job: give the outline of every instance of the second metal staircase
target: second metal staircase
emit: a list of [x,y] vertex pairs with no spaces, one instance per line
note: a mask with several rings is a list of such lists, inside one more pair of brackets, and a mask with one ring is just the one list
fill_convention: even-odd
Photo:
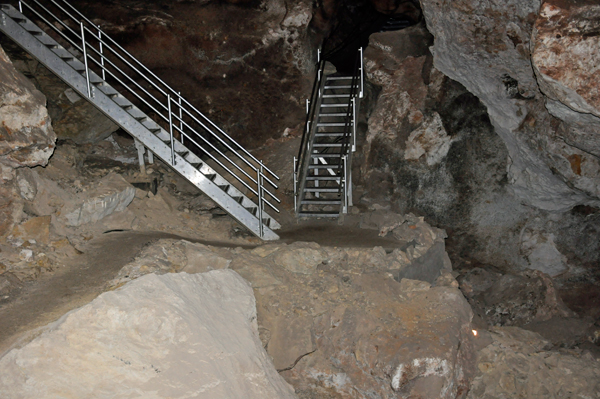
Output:
[[131,135],[142,145],[202,191],[239,222],[261,239],[274,240],[279,238],[275,231],[281,225],[264,210],[268,207],[277,212],[276,203],[280,202],[272,192],[277,188],[277,176],[194,107],[66,1],[61,0],[19,1],[17,7],[7,4],[0,6],[0,30]]
[[307,118],[298,157],[294,159],[294,169],[295,209],[298,217],[315,217],[336,218],[348,211],[348,207],[352,205],[352,177],[351,173],[352,155],[356,148],[356,133],[359,102],[363,95],[363,78],[362,49],[359,49],[353,74],[347,75],[332,74],[325,77],[325,60],[320,60],[311,98],[307,103]]

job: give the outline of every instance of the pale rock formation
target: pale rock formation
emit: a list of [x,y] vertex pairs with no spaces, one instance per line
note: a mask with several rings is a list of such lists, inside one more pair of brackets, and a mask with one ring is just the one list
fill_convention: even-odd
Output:
[[10,232],[15,224],[19,222],[22,216],[23,200],[20,196],[14,169],[39,165],[46,165],[54,150],[56,136],[50,124],[50,119],[45,105],[47,100],[31,83],[28,79],[16,70],[4,51],[0,48],[0,192],[0,236],[4,236]]
[[87,192],[74,204],[65,204],[64,215],[60,215],[68,226],[79,226],[86,223],[96,222],[110,215],[115,212],[121,212],[129,205],[135,196],[135,188],[125,181],[122,176],[115,174],[110,174],[100,180],[95,188]]
[[[435,67],[446,75],[460,82],[486,105],[492,123],[509,150],[509,177],[510,187],[522,201],[539,208],[554,211],[565,211],[578,204],[599,205],[598,157],[585,155],[578,148],[567,145],[557,134],[557,120],[548,113],[545,107],[546,98],[538,89],[538,80],[533,72],[530,48],[538,52],[540,61],[550,42],[546,35],[534,35],[534,40],[541,39],[541,43],[530,41],[535,23],[541,29],[544,22],[538,19],[541,4],[539,0],[502,2],[493,0],[478,2],[469,0],[449,1],[435,1],[423,0],[422,5],[428,28],[435,38],[433,50]],[[540,85],[544,91],[556,92],[558,86],[567,87],[587,73],[593,74],[593,70],[582,71],[576,61],[568,68],[579,72],[568,72],[562,77],[543,74]],[[538,62],[560,63],[564,66],[569,54]],[[572,105],[578,101],[567,100],[566,90],[552,96]],[[582,38],[569,39],[586,45],[577,47],[583,49],[590,44]],[[593,63],[591,53],[583,53],[580,58]],[[549,85],[548,78],[564,79],[562,83]],[[579,15],[581,24],[586,25],[586,17]],[[538,70],[550,71],[543,65],[539,65]],[[585,158],[586,166],[579,167]],[[566,75],[580,76],[573,79]]]
[[17,59],[13,61],[16,68],[27,76],[32,76],[31,81],[46,95],[48,112],[52,119],[52,126],[58,138],[64,140],[71,140],[77,144],[96,143],[106,138],[120,127],[116,124],[90,103],[81,97],[59,78],[37,61],[30,59],[21,60]]
[[251,287],[234,271],[222,270],[204,274],[150,275],[141,278],[116,291],[104,293],[91,303],[67,314],[27,345],[9,352],[0,361],[0,388],[5,398],[56,398],[63,397],[96,398],[161,398],[184,397],[213,398],[295,398],[294,390],[277,374],[258,337],[255,302]]

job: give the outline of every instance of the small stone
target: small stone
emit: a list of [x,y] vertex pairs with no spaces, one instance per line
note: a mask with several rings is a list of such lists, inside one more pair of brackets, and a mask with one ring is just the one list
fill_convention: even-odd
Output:
[[19,258],[20,256],[20,259],[25,261],[27,262],[31,262],[33,259],[33,251],[29,249],[23,249],[20,253]]

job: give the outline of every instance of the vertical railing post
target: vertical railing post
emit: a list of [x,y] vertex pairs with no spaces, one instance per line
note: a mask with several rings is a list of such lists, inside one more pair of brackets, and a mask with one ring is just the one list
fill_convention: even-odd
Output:
[[183,120],[182,105],[182,101],[181,92],[178,92],[179,115],[180,123],[180,140],[182,144],[184,143],[183,128]]
[[356,143],[357,123],[357,117],[356,112],[357,110],[356,97],[352,97],[352,104],[353,110],[352,108],[353,120],[353,137],[352,152],[356,152]]
[[261,160],[259,163],[257,183],[258,203],[258,209],[259,233],[259,237],[262,238],[264,237],[263,214],[263,187],[262,189],[263,184],[262,180],[263,172],[263,165]]
[[87,85],[88,95],[89,98],[92,98],[92,93],[90,81],[90,76],[88,65],[87,52],[85,38],[85,30],[83,22],[82,21],[80,22],[81,34],[82,46],[83,52],[85,71]]
[[175,166],[175,154],[174,141],[173,130],[172,115],[171,102],[171,98],[170,94],[167,94],[168,107],[169,121],[170,145],[171,143],[171,157],[172,165]]
[[306,99],[306,113],[308,114],[310,110],[310,100],[308,99]]
[[297,208],[297,170],[296,172],[297,164],[297,160],[296,156],[294,156],[293,161],[293,179],[294,199],[294,209],[296,212]]
[[321,50],[319,47],[317,57],[317,63],[320,63],[321,57]]
[[102,78],[105,82],[106,80],[105,67],[103,51],[102,32],[99,25],[98,27],[97,25],[98,33],[99,46],[100,58]]
[[363,98],[364,92],[364,74],[363,67],[364,69],[363,56],[363,51],[362,46],[359,50],[360,56],[360,87],[359,98]]
[[346,214],[347,212],[347,156],[344,155],[342,158],[343,162],[343,196],[342,200],[343,202],[342,209],[342,213]]
[[22,5],[22,2],[20,1],[18,3],[19,11],[22,15],[23,12]]

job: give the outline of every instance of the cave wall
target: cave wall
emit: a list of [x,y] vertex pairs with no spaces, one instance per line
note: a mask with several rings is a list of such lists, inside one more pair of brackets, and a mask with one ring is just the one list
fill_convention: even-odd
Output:
[[[534,6],[519,5],[523,10],[503,9],[500,3],[467,7],[461,2],[423,3],[427,26],[373,35],[364,56],[368,80],[375,88],[365,103],[367,109],[366,130],[358,159],[361,164],[360,182],[363,186],[361,202],[371,208],[390,207],[399,212],[413,212],[426,216],[431,223],[449,230],[448,246],[455,266],[491,265],[505,270],[531,268],[556,276],[568,271],[587,275],[593,281],[599,260],[600,218],[597,211],[598,159],[593,153],[598,142],[596,116],[571,109],[566,96],[550,98],[540,91],[529,52],[529,38],[540,20]],[[577,82],[593,82],[593,76],[585,77],[579,62],[560,67],[545,67],[544,72],[575,70],[560,80],[547,78],[559,85],[570,84],[577,89]],[[563,50],[590,48],[588,43],[579,47],[564,44]],[[574,42],[585,41],[591,35],[581,34]],[[562,59],[571,59],[582,52],[573,51]],[[594,53],[582,56],[584,62],[595,57]]]

